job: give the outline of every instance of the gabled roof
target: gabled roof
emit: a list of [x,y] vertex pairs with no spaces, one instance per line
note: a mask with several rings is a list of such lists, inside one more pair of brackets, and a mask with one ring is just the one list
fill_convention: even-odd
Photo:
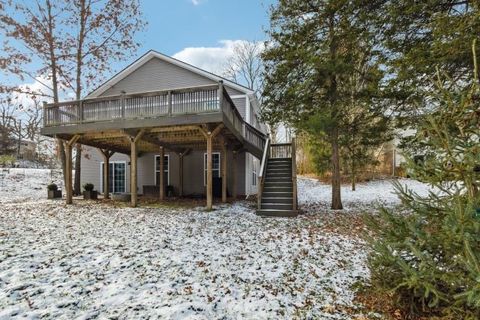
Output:
[[216,82],[223,81],[225,85],[226,85],[246,94],[253,94],[254,91],[244,86],[212,73],[174,58],[153,50],[149,50],[149,51],[105,82],[93,91],[87,95],[87,98],[96,97],[100,95],[104,92],[136,70],[147,62],[154,58],[157,58],[205,77]]

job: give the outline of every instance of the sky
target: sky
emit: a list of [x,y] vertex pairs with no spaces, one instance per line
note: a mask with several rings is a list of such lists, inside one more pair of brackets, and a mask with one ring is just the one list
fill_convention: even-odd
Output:
[[[141,0],[144,15],[148,24],[144,33],[139,37],[143,44],[138,51],[138,56],[152,49],[158,51],[212,72],[219,73],[226,59],[232,54],[235,43],[239,41],[262,41],[266,39],[265,31],[269,25],[269,7],[277,1],[274,0]],[[124,65],[130,63],[125,61]]]
[[[113,64],[114,74],[127,66],[138,57],[152,49],[215,73],[221,73],[222,66],[233,53],[234,45],[240,41],[262,41],[266,39],[265,31],[269,25],[269,7],[278,0],[140,0],[144,18],[147,23],[146,29],[135,37],[141,44],[134,58]],[[13,81],[18,85],[22,84],[36,90],[43,87],[40,82],[32,79],[25,79],[20,83]],[[9,82],[14,79],[10,76],[0,75],[1,80]]]

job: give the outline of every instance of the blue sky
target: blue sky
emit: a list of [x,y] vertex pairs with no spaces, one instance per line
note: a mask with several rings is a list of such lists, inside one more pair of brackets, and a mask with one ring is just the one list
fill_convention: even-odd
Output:
[[139,52],[144,52],[150,49],[154,49],[172,55],[188,47],[218,47],[221,40],[265,40],[264,30],[268,27],[268,8],[275,0],[141,0],[145,17],[149,24],[144,35],[144,45]]
[[[144,17],[148,24],[144,32],[136,36],[141,45],[137,52],[136,57],[140,56],[151,49],[158,51],[212,72],[220,74],[227,59],[232,55],[235,44],[239,41],[262,41],[266,39],[265,31],[269,25],[269,7],[278,0],[140,0]],[[19,79],[11,75],[0,74],[0,81],[28,87],[36,91],[50,92],[39,81],[31,78]],[[132,62],[135,57],[126,61],[113,63],[113,74],[119,71]],[[37,67],[34,60],[32,72]],[[68,96],[73,93],[67,92]],[[112,75],[105,75],[107,78]]]

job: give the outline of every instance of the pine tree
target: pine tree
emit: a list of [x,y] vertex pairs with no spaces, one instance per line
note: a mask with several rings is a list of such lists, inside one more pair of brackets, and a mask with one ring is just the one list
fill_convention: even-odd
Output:
[[480,195],[478,191],[480,184],[480,88],[475,67],[475,74],[470,88],[465,89],[464,83],[452,88],[452,79],[439,74],[436,85],[437,93],[431,103],[432,109],[420,127],[415,138],[416,142],[422,145],[425,152],[423,163],[415,162],[410,154],[409,167],[411,175],[415,178],[429,183],[435,190],[427,196],[421,196],[397,183],[396,190],[403,204],[401,210],[382,209],[379,217],[367,219],[376,235],[372,242],[372,253],[369,262],[375,288],[395,293],[397,304],[411,314],[445,317],[449,319],[480,319]]
[[480,2],[476,0],[459,1],[455,0],[384,0],[380,7],[383,12],[374,24],[383,38],[382,47],[388,58],[385,62],[392,102],[398,112],[398,124],[402,126],[413,124],[428,106],[430,96],[435,93],[435,88],[430,80],[435,76],[437,68],[448,74],[452,82],[467,88],[472,84],[472,78],[468,76],[473,68],[470,45],[480,32]]
[[[350,114],[352,91],[351,83],[352,75],[358,76],[365,84],[354,90],[353,100],[359,101],[368,97],[373,93],[367,89],[375,88],[368,83],[378,83],[379,69],[375,57],[379,54],[375,50],[376,35],[369,25],[369,15],[377,11],[372,4],[354,0],[328,0],[324,1],[314,0],[309,1],[299,0],[289,1],[281,0],[271,13],[270,40],[263,55],[265,61],[264,118],[271,123],[285,123],[299,131],[307,133],[314,139],[325,140],[329,143],[331,151],[332,193],[332,209],[342,209],[340,182],[341,175],[341,139],[344,127]],[[355,107],[362,108],[383,107],[379,104],[359,103]],[[358,67],[359,62],[368,67],[361,71]]]

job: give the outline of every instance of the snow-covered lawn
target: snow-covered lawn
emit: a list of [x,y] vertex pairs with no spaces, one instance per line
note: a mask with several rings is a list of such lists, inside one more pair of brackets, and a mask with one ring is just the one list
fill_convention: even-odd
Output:
[[[77,201],[71,206],[64,205],[63,201],[47,201],[45,187],[52,179],[44,170],[35,174],[18,175],[11,173],[2,177],[18,190],[11,201],[4,199],[0,209],[0,319],[9,319],[13,317],[78,319],[108,318],[131,319],[147,318],[184,319],[298,319],[310,318],[331,319],[352,319],[357,312],[354,300],[354,284],[368,281],[369,273],[366,264],[365,243],[357,236],[332,232],[325,227],[323,211],[313,212],[310,206],[309,214],[293,219],[267,219],[256,216],[252,203],[242,202],[232,205],[219,205],[213,212],[206,212],[201,208],[162,207],[158,208],[126,208],[103,203]],[[304,205],[328,202],[327,188],[317,182],[301,179],[299,187],[300,203]],[[371,192],[363,192],[362,203],[367,204],[366,196],[386,192],[368,184]],[[0,188],[0,197],[8,195],[8,189]]]
[[[381,206],[391,207],[399,205],[400,201],[396,194],[391,180],[375,180],[365,183],[357,183],[356,191],[352,191],[350,185],[343,185],[341,189],[341,194],[344,211],[352,211],[357,212],[365,210],[371,210]],[[331,199],[331,185],[322,183],[315,179],[302,178],[298,180],[299,198],[299,205],[304,207],[307,212],[317,213],[326,211],[330,207]],[[399,179],[398,181],[404,186],[420,195],[426,196],[432,189],[427,185],[418,181],[409,179]]]

